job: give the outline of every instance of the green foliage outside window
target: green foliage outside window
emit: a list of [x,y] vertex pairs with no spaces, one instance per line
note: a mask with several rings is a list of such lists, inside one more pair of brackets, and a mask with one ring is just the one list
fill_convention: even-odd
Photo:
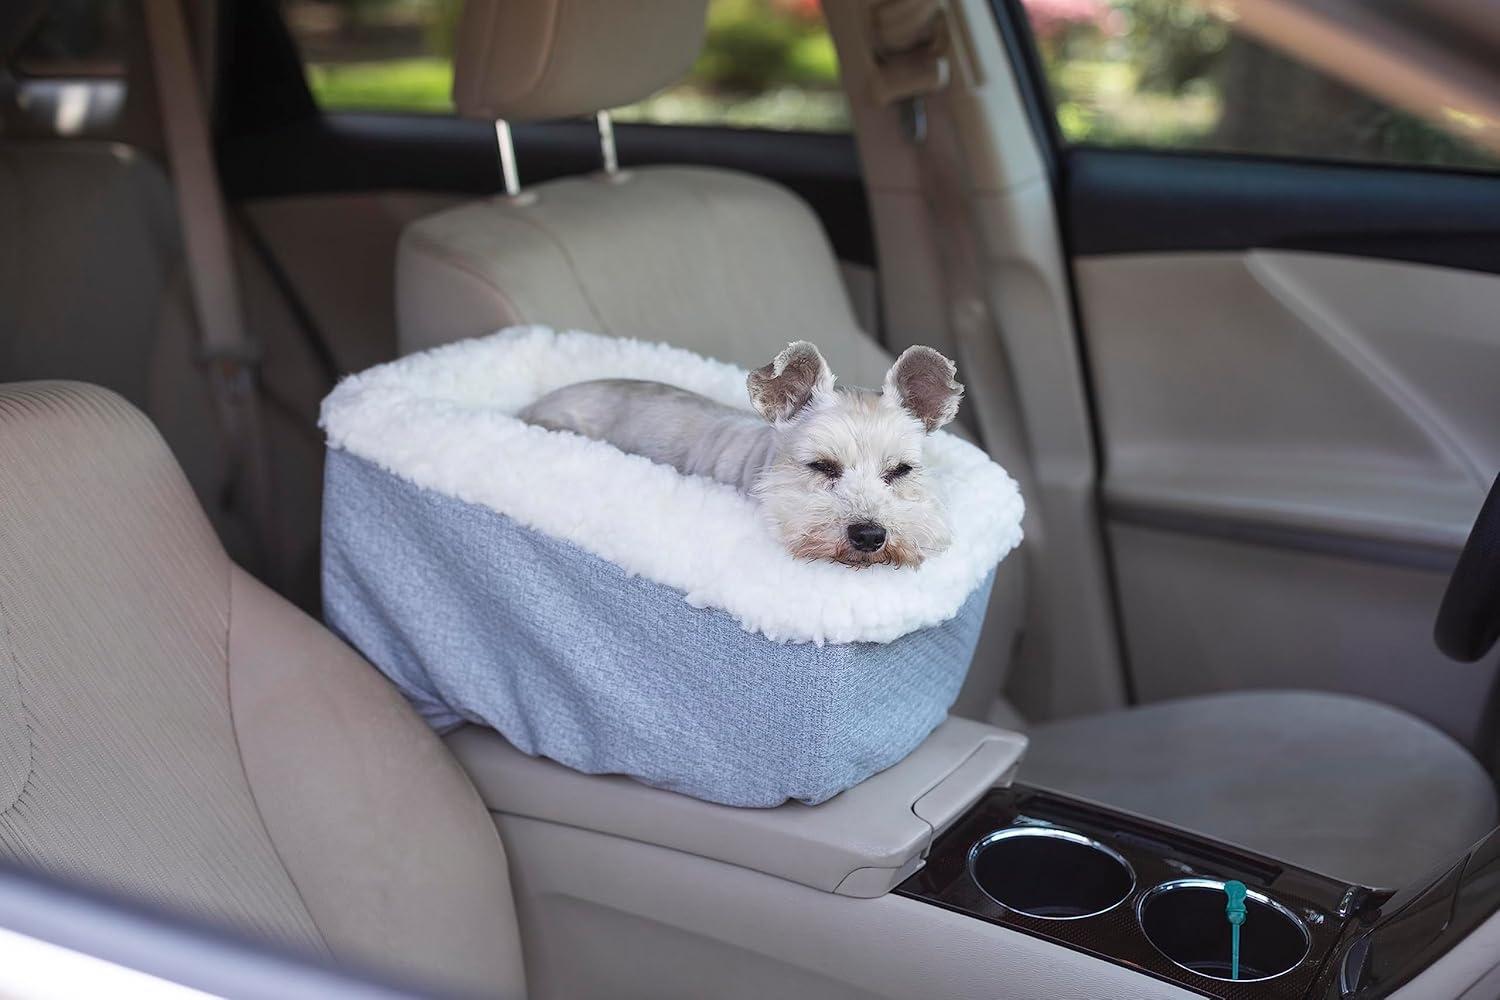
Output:
[[[832,130],[848,128],[847,108],[839,87],[837,59],[816,0],[710,0],[704,49],[685,81],[630,108],[614,109],[620,120],[720,124],[753,127]],[[452,50],[461,0],[285,0],[283,8],[305,59],[308,82],[320,106],[332,110],[367,110],[440,113],[451,112]]]
[[1491,169],[1498,165],[1493,157],[1441,128],[1368,96],[1232,30],[1230,22],[1215,14],[1212,5],[1191,0],[1022,0],[1042,59],[1062,137],[1072,144],[1173,149]]

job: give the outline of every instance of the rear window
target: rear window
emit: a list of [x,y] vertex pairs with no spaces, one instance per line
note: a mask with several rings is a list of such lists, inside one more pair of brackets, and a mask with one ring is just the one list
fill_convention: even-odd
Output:
[[[641,103],[612,110],[617,120],[789,130],[840,131],[849,129],[848,107],[839,85],[838,62],[818,0],[709,0],[705,48],[686,80]],[[301,52],[309,85],[319,106],[328,111],[373,111],[452,114],[451,96],[453,40],[462,0],[282,0],[282,11]]]

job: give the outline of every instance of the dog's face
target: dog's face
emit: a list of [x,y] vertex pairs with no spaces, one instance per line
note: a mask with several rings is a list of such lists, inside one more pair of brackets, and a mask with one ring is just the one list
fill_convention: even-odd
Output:
[[835,387],[835,377],[814,345],[798,341],[747,379],[754,407],[777,429],[777,455],[758,480],[753,491],[780,537],[794,555],[860,566],[882,564],[913,566],[947,548],[950,539],[945,509],[931,490],[923,465],[924,437],[954,418],[963,390],[952,362],[928,347],[911,347],[888,371],[882,392]]

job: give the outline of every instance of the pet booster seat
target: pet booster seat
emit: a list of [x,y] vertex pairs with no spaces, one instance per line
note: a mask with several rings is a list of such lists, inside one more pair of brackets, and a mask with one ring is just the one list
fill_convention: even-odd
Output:
[[412,355],[343,380],[322,405],[328,443],[323,524],[323,589],[326,621],[392,679],[430,724],[442,732],[468,721],[494,728],[520,749],[589,773],[624,773],[651,785],[730,805],[770,807],[792,798],[815,805],[903,759],[940,723],[956,697],[977,643],[997,563],[1021,540],[1022,501],[1012,479],[975,447],[941,430],[927,436],[924,462],[950,517],[952,546],[915,568],[852,567],[793,558],[772,533],[755,501],[735,489],[583,437],[527,425],[513,414],[552,389],[577,381],[618,376],[667,382],[749,410],[745,370],[664,345],[526,326]]

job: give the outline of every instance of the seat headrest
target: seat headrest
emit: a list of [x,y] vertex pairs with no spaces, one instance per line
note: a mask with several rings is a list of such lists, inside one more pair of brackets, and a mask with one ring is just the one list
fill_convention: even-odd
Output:
[[684,76],[702,45],[707,0],[466,0],[457,35],[453,97],[458,113],[468,117],[522,121],[583,115],[635,102]]

